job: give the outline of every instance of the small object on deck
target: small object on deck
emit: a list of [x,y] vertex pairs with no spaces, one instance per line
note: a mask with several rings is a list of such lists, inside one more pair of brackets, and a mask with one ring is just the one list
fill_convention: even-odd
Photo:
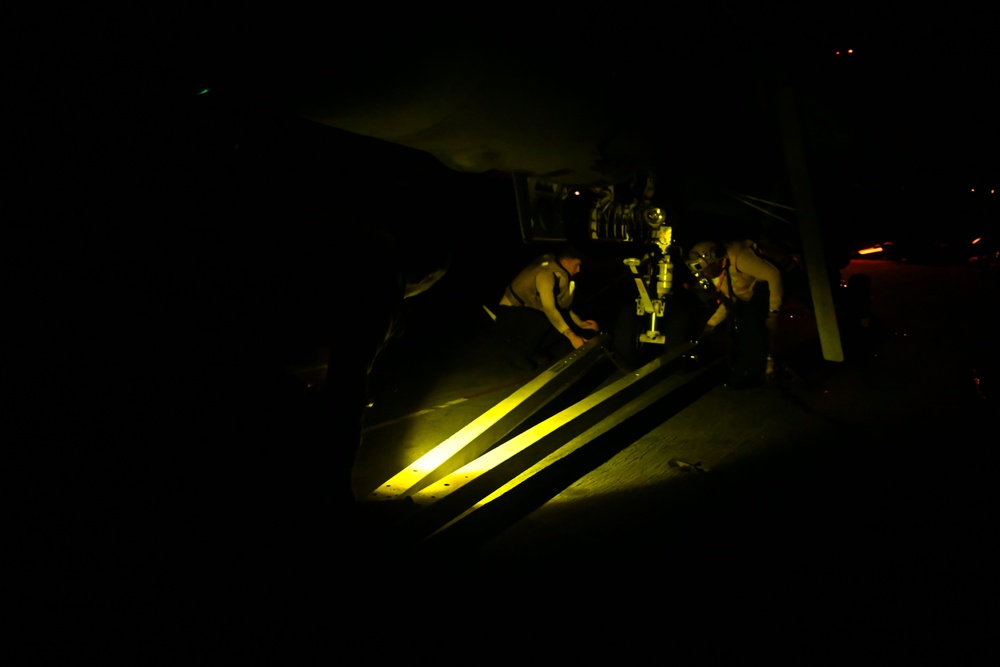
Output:
[[668,461],[669,467],[677,468],[683,472],[707,472],[707,470],[703,468],[701,462],[691,463],[674,458]]

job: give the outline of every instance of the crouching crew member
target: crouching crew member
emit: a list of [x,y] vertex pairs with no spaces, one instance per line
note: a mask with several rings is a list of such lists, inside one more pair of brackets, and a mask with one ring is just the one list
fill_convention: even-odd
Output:
[[600,329],[596,321],[581,319],[572,309],[574,290],[574,276],[578,274],[583,263],[582,254],[577,248],[567,244],[558,252],[543,255],[521,270],[507,286],[500,301],[496,319],[499,334],[508,346],[512,363],[521,368],[536,368],[546,364],[585,344],[587,339]]

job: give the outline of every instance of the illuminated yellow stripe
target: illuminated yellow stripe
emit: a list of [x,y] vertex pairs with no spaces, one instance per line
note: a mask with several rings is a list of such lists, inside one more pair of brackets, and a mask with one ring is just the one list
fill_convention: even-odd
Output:
[[536,443],[538,439],[565,425],[583,411],[577,406],[573,406],[520,434],[453,472],[412,495],[413,500],[420,506],[428,505],[460,489],[467,484]]
[[[598,429],[591,429],[574,438],[526,470],[518,474],[449,521],[435,530],[427,539],[431,539],[469,516],[479,509],[498,499],[521,484],[592,442]],[[631,407],[638,409],[648,406],[679,387],[712,370],[718,363],[703,367],[692,373],[684,376],[673,376],[670,380],[659,385],[657,391],[647,393]],[[495,452],[514,444],[519,438],[515,439],[482,457],[485,461],[477,466],[475,461],[467,466],[471,472],[478,468],[486,470],[486,463],[491,462],[494,466],[518,452],[512,450],[508,456],[499,453],[494,456]],[[543,435],[556,428],[574,408],[570,408],[524,433],[526,437],[534,431],[538,435]],[[419,494],[414,495],[414,499],[428,501],[440,500],[442,493],[452,493],[470,480],[452,480],[452,489],[438,489],[438,497],[432,499],[428,497],[437,484],[430,486]],[[532,442],[517,444],[530,445],[538,437],[528,437]],[[462,471],[458,471],[450,477],[458,477]]]
[[472,451],[466,460],[479,456],[500,438],[487,437],[500,431],[504,436],[525,418],[512,419],[508,417],[514,410],[526,405],[531,405],[531,401],[560,385],[560,375],[569,368],[589,356],[598,352],[606,336],[600,334],[513,393],[507,398],[399,472],[370,494],[368,500],[391,500],[406,494],[465,450],[474,450],[478,447],[483,451]]
[[589,396],[489,451],[473,461],[412,495],[413,500],[419,505],[428,505],[456,491],[473,480],[536,443],[539,439],[556,431],[617,395],[628,387],[661,368],[668,357],[664,356],[651,362],[638,371],[634,372]]

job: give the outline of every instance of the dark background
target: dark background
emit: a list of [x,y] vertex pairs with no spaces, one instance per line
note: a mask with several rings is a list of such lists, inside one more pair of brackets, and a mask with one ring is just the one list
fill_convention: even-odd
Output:
[[[457,293],[488,301],[516,267],[537,251],[520,245],[511,182],[505,173],[456,173],[428,154],[299,119],[287,108],[303,95],[332,90],[355,103],[378,102],[409,80],[393,73],[432,56],[451,62],[491,58],[584,97],[648,138],[666,198],[680,203],[685,239],[731,215],[717,193],[731,189],[788,196],[786,169],[768,94],[784,83],[795,89],[821,225],[847,242],[866,242],[897,234],[922,242],[996,227],[996,207],[968,197],[998,186],[995,80],[997,48],[995,17],[956,4],[932,8],[838,5],[748,7],[717,2],[700,10],[664,10],[632,5],[582,7],[553,16],[498,7],[473,16],[426,7],[408,17],[388,11],[213,16],[146,12],[12,17],[5,27],[6,101],[9,111],[5,205],[9,344],[12,421],[17,523],[31,552],[19,563],[60,595],[34,600],[64,606],[80,571],[98,565],[85,591],[106,603],[135,580],[153,588],[127,591],[137,608],[151,598],[174,602],[183,594],[141,571],[136,554],[186,526],[155,497],[164,488],[183,502],[187,479],[210,490],[192,497],[216,501],[210,518],[193,502],[180,515],[228,527],[226,493],[253,500],[231,530],[262,524],[296,534],[267,503],[276,496],[289,503],[323,488],[315,458],[272,458],[262,436],[309,439],[308,427],[286,434],[264,413],[248,415],[235,408],[263,388],[284,396],[282,380],[255,372],[320,343],[329,321],[352,323],[377,277],[450,256],[453,269],[422,305],[445,312]],[[246,495],[248,479],[266,469],[276,479],[268,494]],[[161,562],[189,557],[187,542],[168,540]],[[248,531],[237,538],[256,548],[271,537]],[[226,534],[218,534],[216,558],[226,563]],[[382,231],[397,240],[384,246],[371,242]],[[292,557],[329,546],[299,545]],[[214,480],[237,480],[219,491]]]

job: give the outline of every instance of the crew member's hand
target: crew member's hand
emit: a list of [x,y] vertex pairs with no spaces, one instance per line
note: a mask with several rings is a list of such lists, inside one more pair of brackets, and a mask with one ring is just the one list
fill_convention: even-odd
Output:
[[587,342],[584,338],[575,333],[571,328],[567,328],[562,332],[564,336],[566,336],[571,343],[574,349],[578,349]]
[[768,315],[765,324],[768,331],[773,334],[776,332],[778,323],[778,311],[772,311],[768,313]]
[[578,324],[581,328],[589,330],[599,331],[599,327],[597,322],[593,320],[581,320]]
[[704,345],[711,336],[716,326],[710,325],[706,325],[703,330],[698,336],[695,342],[699,345]]

